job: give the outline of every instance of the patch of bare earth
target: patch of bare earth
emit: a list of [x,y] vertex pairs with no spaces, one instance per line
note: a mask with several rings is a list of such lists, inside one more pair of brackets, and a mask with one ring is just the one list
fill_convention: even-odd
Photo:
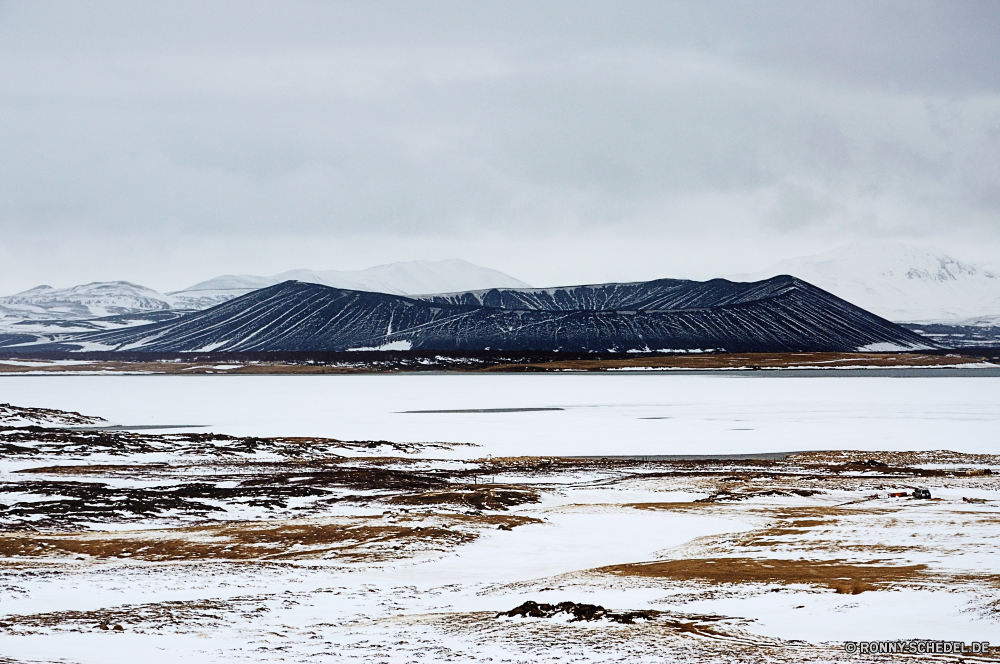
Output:
[[120,531],[64,534],[14,533],[0,535],[0,559],[10,564],[26,559],[125,559],[151,562],[280,560],[333,559],[340,562],[369,562],[403,557],[430,549],[445,549],[474,541],[483,528],[510,528],[538,521],[525,516],[449,514],[395,518],[382,516],[356,517],[334,521],[248,522],[158,530]]
[[494,372],[541,371],[590,371],[653,368],[678,369],[764,369],[862,367],[912,367],[954,366],[982,362],[983,358],[953,355],[946,356],[915,353],[721,353],[719,354],[677,355],[615,359],[555,361],[533,364],[506,364],[488,367],[478,370]]
[[0,622],[0,628],[10,633],[21,635],[35,633],[41,630],[80,632],[97,630],[124,631],[169,629],[176,632],[200,630],[237,618],[252,620],[269,611],[267,605],[258,597],[236,597],[224,600],[216,599],[205,599],[193,601],[172,601],[112,607],[88,611],[59,611],[42,613],[5,615]]
[[521,487],[486,486],[458,487],[454,489],[424,492],[417,494],[401,495],[390,498],[386,502],[396,505],[422,506],[451,505],[478,510],[506,510],[511,507],[529,503],[537,503],[540,499],[538,491]]
[[869,590],[883,589],[905,582],[919,580],[928,566],[921,565],[853,564],[838,560],[828,561],[737,558],[720,558],[709,559],[690,559],[659,561],[608,566],[597,569],[598,573],[637,577],[665,578],[684,581],[701,581],[713,584],[757,583],[762,584],[803,584],[829,588],[843,594],[857,594]]
[[984,357],[914,353],[804,353],[719,353],[642,356],[620,359],[532,361],[507,358],[479,359],[456,356],[444,361],[416,356],[379,361],[361,357],[339,361],[298,362],[277,360],[255,361],[230,357],[225,360],[202,362],[187,361],[97,360],[78,365],[54,364],[41,361],[31,364],[6,364],[0,359],[0,373],[133,373],[187,375],[221,374],[268,375],[308,375],[406,372],[431,370],[456,372],[483,371],[511,372],[528,371],[594,371],[653,368],[688,369],[753,369],[867,367],[942,367],[990,361]]
[[26,423],[70,426],[105,425],[109,423],[102,418],[84,415],[77,412],[42,408],[19,407],[4,402],[0,407],[0,426],[12,423]]

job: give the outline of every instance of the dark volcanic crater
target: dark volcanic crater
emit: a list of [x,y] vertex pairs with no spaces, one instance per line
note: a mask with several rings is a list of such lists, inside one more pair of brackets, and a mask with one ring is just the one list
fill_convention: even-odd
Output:
[[798,351],[919,350],[937,347],[929,339],[859,308],[797,278],[782,276],[755,283],[735,283],[720,279],[703,282],[673,280],[547,289],[507,289],[412,298],[386,294],[338,289],[315,284],[290,281],[253,292],[207,310],[166,321],[121,330],[54,335],[47,344],[24,347],[33,350],[95,350],[157,352],[278,352],[383,349],[466,351],[652,352],[658,351],[794,352]]

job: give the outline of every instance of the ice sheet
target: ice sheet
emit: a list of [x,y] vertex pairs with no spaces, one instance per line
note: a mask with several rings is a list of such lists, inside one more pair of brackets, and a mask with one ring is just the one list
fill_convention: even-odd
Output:
[[[203,424],[206,430],[237,435],[270,436],[319,436],[363,440],[472,442],[481,448],[460,448],[454,453],[467,456],[512,455],[713,454],[833,449],[911,450],[948,449],[966,452],[998,452],[995,434],[1000,415],[1000,378],[984,376],[899,378],[875,376],[758,377],[743,375],[686,375],[659,374],[477,375],[463,374],[278,376],[12,376],[0,378],[0,403],[73,410],[128,425]],[[486,413],[405,413],[401,411],[494,409],[563,408],[549,411]]]

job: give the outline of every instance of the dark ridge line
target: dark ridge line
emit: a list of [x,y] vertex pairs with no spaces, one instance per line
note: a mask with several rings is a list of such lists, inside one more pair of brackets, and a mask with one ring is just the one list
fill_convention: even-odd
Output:
[[474,413],[501,413],[524,412],[553,411],[562,411],[566,409],[559,407],[531,407],[527,408],[506,408],[484,409],[464,409],[442,410],[419,410],[399,411],[395,414],[451,414]]
[[125,431],[146,430],[169,429],[204,428],[210,425],[137,425],[133,426],[125,425],[111,425],[107,426],[94,426],[72,427],[60,427],[60,428],[78,431]]

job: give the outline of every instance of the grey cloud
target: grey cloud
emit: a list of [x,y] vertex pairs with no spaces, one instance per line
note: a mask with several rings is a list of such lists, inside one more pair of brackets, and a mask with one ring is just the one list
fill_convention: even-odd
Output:
[[[1000,19],[994,2],[778,2],[756,5],[739,2],[330,3],[306,2],[48,3],[0,2],[0,230],[10,243],[85,234],[108,243],[172,233],[188,238],[288,238],[329,243],[332,262],[345,237],[440,239],[511,235],[547,242],[573,232],[597,249],[609,232],[642,240],[701,235],[711,245],[726,237],[762,250],[782,236],[835,237],[891,232],[914,236],[974,233],[998,243],[1000,89],[994,55],[1000,51]],[[497,246],[499,268],[517,243]]]

